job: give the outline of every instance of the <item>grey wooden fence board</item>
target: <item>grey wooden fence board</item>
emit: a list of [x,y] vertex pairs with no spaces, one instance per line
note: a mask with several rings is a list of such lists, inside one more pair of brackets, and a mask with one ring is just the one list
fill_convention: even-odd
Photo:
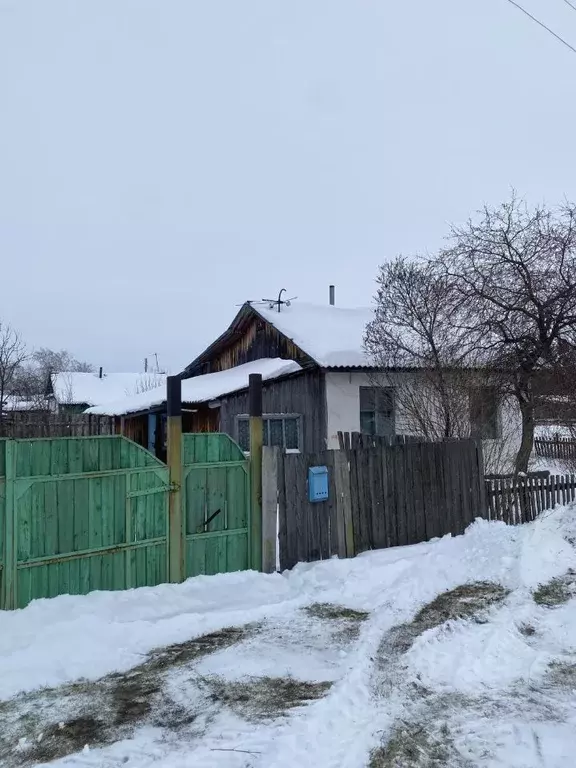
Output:
[[[278,497],[280,506],[280,551],[282,567],[290,567],[300,560],[323,559],[332,555],[351,556],[367,549],[401,545],[453,533],[461,533],[477,517],[487,517],[513,524],[531,521],[540,513],[560,503],[568,503],[576,498],[576,480],[575,476],[555,477],[498,477],[484,479],[481,446],[473,441],[392,445],[374,445],[374,441],[367,441],[367,447],[305,455],[282,455],[280,461]],[[311,505],[307,498],[307,478],[309,465],[325,463],[329,470],[329,501]]]
[[337,516],[337,523],[338,553],[340,557],[352,556],[353,550],[352,513],[351,509],[350,490],[348,457],[346,451],[334,451],[334,480]]
[[394,545],[397,537],[396,526],[396,517],[394,509],[394,489],[393,466],[391,459],[391,455],[389,451],[382,452],[382,473],[383,495],[383,507],[385,527],[385,546],[389,547]]
[[[278,474],[280,514],[280,556],[282,568],[290,567],[300,560],[324,559],[333,555],[348,556],[371,549],[415,543],[448,533],[460,533],[477,516],[500,518],[510,514],[512,497],[502,505],[503,497],[511,490],[503,485],[500,493],[494,492],[499,480],[491,480],[485,496],[481,447],[473,441],[450,442],[433,444],[408,442],[396,445],[352,435],[355,448],[306,455],[296,454],[281,455]],[[308,501],[307,490],[308,468],[315,464],[326,464],[329,474],[329,496],[327,501],[314,504]]]

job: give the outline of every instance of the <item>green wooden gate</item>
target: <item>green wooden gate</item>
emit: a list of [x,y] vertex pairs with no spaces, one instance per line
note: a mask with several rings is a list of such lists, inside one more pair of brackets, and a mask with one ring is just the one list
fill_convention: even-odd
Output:
[[226,434],[183,434],[183,473],[182,490],[185,533],[186,539],[186,576],[220,573],[250,568],[250,495],[249,462],[237,444]]
[[0,441],[0,608],[22,607],[32,599],[63,594],[84,594],[93,590],[109,590],[157,584],[167,580],[167,538],[168,468],[139,445],[119,436]]
[[[121,436],[19,440],[0,440],[0,610],[24,606],[33,599],[64,594],[85,594],[93,590],[111,590],[160,584],[168,581],[169,474],[167,466],[142,447]],[[249,463],[238,446],[226,434],[185,434],[182,446],[183,476],[182,499],[186,553],[186,576],[241,570],[249,567],[250,546],[250,504]]]

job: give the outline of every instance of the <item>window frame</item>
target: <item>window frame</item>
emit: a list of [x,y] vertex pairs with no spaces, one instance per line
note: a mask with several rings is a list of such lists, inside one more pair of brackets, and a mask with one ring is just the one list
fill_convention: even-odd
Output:
[[[502,439],[502,397],[496,386],[478,386],[476,387],[471,387],[469,394],[469,410],[470,432],[471,438],[478,440],[498,440]],[[488,409],[486,403],[494,403],[494,435],[485,436],[485,428],[488,423],[486,417]],[[482,393],[490,392],[494,399],[493,401],[484,400]],[[479,420],[480,422],[480,429],[476,429]],[[476,407],[476,414],[474,410]]]
[[[360,385],[358,394],[359,422],[360,432],[364,434],[370,434],[376,436],[387,436],[396,434],[396,388],[392,386],[364,385]],[[379,403],[378,392],[385,393],[391,397],[391,416],[383,416],[383,411],[378,408]],[[364,432],[362,428],[362,414],[373,414],[374,433]],[[367,394],[371,392],[371,396],[373,400],[373,411],[362,407],[362,396],[363,392]],[[381,429],[384,419],[391,423],[391,432],[385,432]]]
[[[282,420],[282,432],[283,442],[282,449],[284,453],[291,454],[300,454],[302,451],[302,414],[292,413],[265,413],[262,415],[264,427],[264,436],[263,445],[269,445],[266,441],[266,433],[269,440],[269,420]],[[297,424],[298,444],[299,448],[286,448],[286,439],[285,420],[295,420]],[[247,421],[249,425],[250,415],[245,413],[235,415],[235,437],[236,441],[245,455],[249,456],[251,451],[243,449],[239,439],[239,425],[241,421]]]

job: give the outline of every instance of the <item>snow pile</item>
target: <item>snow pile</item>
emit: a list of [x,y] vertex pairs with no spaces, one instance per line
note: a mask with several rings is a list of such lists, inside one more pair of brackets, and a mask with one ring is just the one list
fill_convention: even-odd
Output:
[[52,387],[55,400],[61,405],[82,405],[86,404],[92,406],[103,404],[155,388],[161,385],[165,385],[166,375],[157,373],[103,373],[102,377],[96,372],[61,372],[51,376]]
[[365,354],[363,340],[367,324],[373,319],[373,310],[369,308],[346,308],[329,305],[317,305],[294,301],[289,307],[282,307],[281,313],[267,307],[253,306],[254,310],[323,367],[371,367],[373,364]]
[[[225,370],[182,380],[182,403],[202,403],[248,388],[250,373],[261,373],[263,380],[269,380],[299,372],[302,367],[294,361],[277,358],[264,358]],[[163,404],[166,399],[166,388],[165,383],[163,385],[135,395],[88,409],[87,414],[119,415],[144,411]]]
[[[0,615],[0,700],[15,714],[30,712],[31,701],[14,695],[47,696],[47,717],[64,721],[71,712],[75,688],[62,695],[37,691],[43,686],[56,687],[83,678],[101,686],[104,675],[131,669],[130,686],[147,669],[147,690],[163,685],[147,721],[81,753],[83,744],[61,762],[67,766],[162,768],[291,768],[296,765],[318,768],[378,768],[396,765],[531,768],[572,768],[576,738],[576,509],[560,508],[529,525],[515,527],[479,520],[462,535],[414,546],[367,553],[353,559],[300,565],[285,574],[266,575],[247,572],[192,579],[183,584],[32,602],[26,609]],[[150,651],[199,637],[219,644],[183,665],[184,645],[173,646],[159,665]],[[7,728],[16,746],[21,735],[17,722]],[[41,705],[35,700],[35,717],[40,719]]]

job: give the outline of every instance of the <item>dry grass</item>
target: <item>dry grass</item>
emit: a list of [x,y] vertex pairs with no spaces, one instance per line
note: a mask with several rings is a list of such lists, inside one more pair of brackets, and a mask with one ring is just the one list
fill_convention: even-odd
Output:
[[303,610],[311,617],[326,620],[342,620],[360,622],[365,620],[370,616],[369,612],[364,611],[360,611],[342,606],[329,603],[315,603],[308,606]]
[[446,768],[454,756],[454,751],[449,730],[445,725],[440,728],[437,734],[430,733],[425,726],[411,724],[402,726],[394,731],[385,745],[373,751],[370,756],[369,768]]
[[[196,718],[196,713],[174,703],[164,691],[164,679],[169,672],[237,643],[246,638],[258,628],[255,624],[239,628],[228,628],[194,639],[152,651],[143,663],[123,674],[114,673],[94,681],[81,681],[56,688],[45,689],[22,695],[2,704],[0,708],[3,724],[0,734],[0,765],[4,768],[17,768],[39,762],[49,762],[79,751],[87,744],[91,746],[103,746],[130,735],[137,726],[148,723],[175,730],[190,725]],[[24,748],[14,749],[21,740],[25,740]]]
[[487,582],[475,582],[459,586],[452,590],[442,593],[420,610],[412,621],[395,627],[385,636],[379,650],[379,660],[381,664],[408,651],[416,639],[426,631],[437,627],[449,621],[459,619],[472,619],[476,621],[482,621],[482,614],[489,608],[503,601],[510,592],[498,584]]
[[549,683],[556,687],[563,688],[569,691],[576,690],[576,663],[557,662],[550,665],[547,681]]
[[258,720],[274,718],[284,715],[287,711],[323,697],[332,685],[330,682],[316,682],[300,681],[290,677],[267,677],[253,677],[237,681],[231,681],[220,678],[203,678],[203,682],[210,688],[212,700],[228,706],[240,716],[252,720]]
[[571,570],[563,576],[557,577],[546,583],[539,585],[533,594],[533,598],[536,603],[548,607],[555,607],[563,604],[569,601],[576,593],[576,574]]

